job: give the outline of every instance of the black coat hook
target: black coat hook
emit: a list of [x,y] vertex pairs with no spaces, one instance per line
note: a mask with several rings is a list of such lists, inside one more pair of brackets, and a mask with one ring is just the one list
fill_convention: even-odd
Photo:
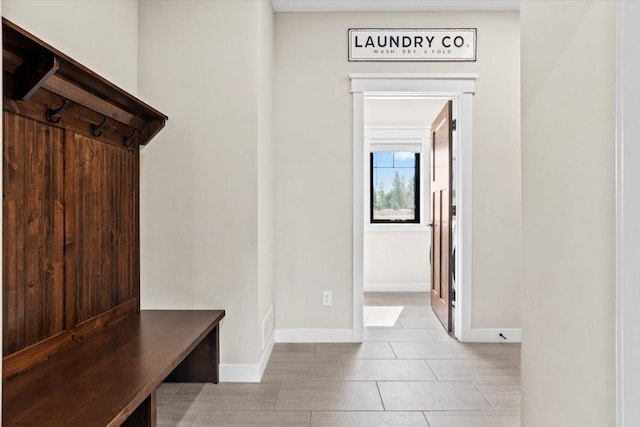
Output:
[[137,133],[137,129],[134,129],[132,134],[129,136],[123,136],[122,139],[122,144],[126,147],[128,148],[132,146],[133,144],[133,139],[136,135]]
[[67,101],[68,100],[64,99],[61,106],[55,109],[48,107],[46,109],[45,113],[46,119],[48,122],[55,123],[59,123],[61,119],[61,117],[53,117],[56,115],[66,107]]
[[108,118],[104,117],[103,121],[99,124],[98,125],[90,124],[90,131],[91,135],[95,137],[99,137],[103,134],[101,129],[105,124]]

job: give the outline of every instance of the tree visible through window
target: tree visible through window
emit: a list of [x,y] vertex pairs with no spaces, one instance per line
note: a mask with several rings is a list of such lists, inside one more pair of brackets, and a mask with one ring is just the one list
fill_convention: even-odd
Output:
[[420,219],[419,212],[419,153],[409,152],[377,151],[371,153],[371,223],[396,222],[419,223]]

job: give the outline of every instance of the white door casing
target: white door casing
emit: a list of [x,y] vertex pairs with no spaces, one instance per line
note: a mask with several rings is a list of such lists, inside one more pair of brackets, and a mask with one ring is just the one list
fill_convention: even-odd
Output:
[[457,248],[458,259],[456,263],[456,306],[454,324],[454,334],[461,341],[474,340],[471,324],[472,268],[472,188],[471,184],[472,170],[472,99],[475,89],[476,74],[399,74],[360,73],[349,75],[353,100],[353,342],[363,341],[363,243],[365,219],[364,204],[366,180],[364,168],[365,162],[364,121],[364,101],[367,96],[421,97],[445,97],[454,100],[454,111],[453,116],[457,118],[457,127],[454,138],[455,150],[457,157],[455,177],[457,220]]

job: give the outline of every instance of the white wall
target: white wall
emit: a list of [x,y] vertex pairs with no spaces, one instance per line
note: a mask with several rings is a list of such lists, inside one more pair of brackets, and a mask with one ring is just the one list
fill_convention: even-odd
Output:
[[430,244],[430,235],[429,230],[423,231],[404,231],[394,232],[390,231],[364,232],[364,283],[366,292],[368,284],[386,284],[390,285],[413,284],[424,284],[424,291],[429,291],[427,282],[430,282],[429,248]]
[[[275,328],[352,328],[352,116],[348,74],[352,72],[438,72],[478,73],[477,92],[474,99],[473,170],[473,328],[519,328],[520,262],[520,174],[519,21],[517,13],[509,12],[488,13],[276,13],[275,102],[275,244],[276,304],[278,308]],[[347,30],[353,27],[478,27],[478,61],[474,63],[348,63],[347,58]],[[334,306],[325,308],[321,305],[321,290],[334,290]]]
[[640,347],[640,295],[637,288],[640,281],[640,205],[640,144],[640,124],[637,119],[640,115],[640,83],[637,77],[640,73],[640,28],[637,24],[640,20],[640,3],[627,1],[620,3],[620,13],[618,17],[619,34],[621,43],[617,46],[621,68],[618,75],[619,105],[618,117],[620,126],[618,160],[618,191],[624,190],[624,197],[619,200],[620,240],[617,248],[618,252],[620,291],[617,295],[618,301],[619,330],[618,357],[622,364],[618,373],[618,390],[624,392],[624,398],[620,399],[621,410],[619,427],[630,427],[640,423]]
[[274,302],[274,243],[273,160],[273,65],[274,43],[274,14],[269,1],[258,2],[258,30],[257,34],[259,71],[258,76],[258,139],[257,143],[258,159],[257,171],[258,199],[258,267],[259,301],[258,319],[260,323]]
[[524,1],[521,6],[522,104],[523,293],[522,312],[522,415],[524,427],[615,426],[615,340],[614,151],[615,39],[615,2],[552,2]]
[[123,0],[112,0],[108,1],[94,0],[77,1],[69,0],[2,0],[3,6],[2,15],[46,42],[99,74],[125,90],[135,95],[137,91],[138,17],[137,1]]
[[227,310],[221,333],[221,361],[223,365],[253,365],[261,358],[260,306],[268,306],[273,294],[269,277],[270,235],[269,177],[271,173],[269,112],[271,84],[269,56],[270,12],[259,2],[216,1],[186,3],[179,1],[151,2],[142,1],[139,6],[139,93],[170,117],[167,126],[144,151],[145,162],[142,171],[141,206],[141,300],[144,308],[223,308]]

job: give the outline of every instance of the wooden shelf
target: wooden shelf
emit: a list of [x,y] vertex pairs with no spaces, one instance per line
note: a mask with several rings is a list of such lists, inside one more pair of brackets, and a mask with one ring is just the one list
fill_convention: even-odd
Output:
[[128,137],[135,129],[138,145],[145,145],[163,128],[168,117],[64,54],[19,27],[4,17],[2,21],[3,39],[3,70],[12,84],[5,84],[6,96],[17,102],[29,100],[38,90],[46,90],[129,128]]

